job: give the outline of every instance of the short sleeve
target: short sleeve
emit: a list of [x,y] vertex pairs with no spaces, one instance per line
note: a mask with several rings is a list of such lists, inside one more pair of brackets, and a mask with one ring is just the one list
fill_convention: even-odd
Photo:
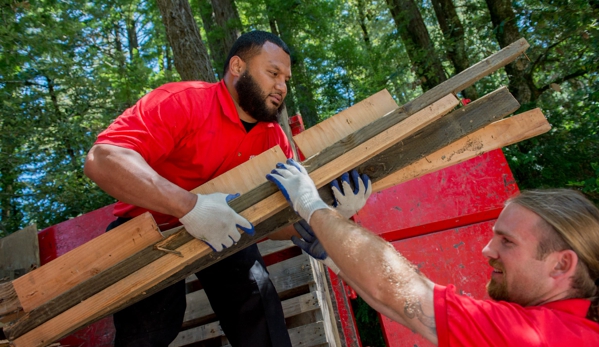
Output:
[[134,150],[139,153],[149,164],[156,163],[170,154],[180,139],[184,137],[190,118],[190,110],[179,99],[178,94],[173,94],[166,90],[156,89],[142,98],[132,107],[128,109],[121,115],[104,131],[98,136],[96,144],[109,144]]

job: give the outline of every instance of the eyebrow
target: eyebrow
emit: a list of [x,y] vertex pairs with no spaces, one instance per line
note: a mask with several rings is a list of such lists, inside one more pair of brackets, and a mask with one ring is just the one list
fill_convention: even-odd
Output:
[[494,234],[508,237],[514,239],[515,239],[515,237],[514,235],[504,231],[495,229],[495,227],[492,228]]
[[[269,61],[269,62],[271,66],[271,68],[276,69],[278,73],[279,72],[282,72],[281,68],[275,63],[271,61]],[[288,78],[291,78],[292,77],[291,72],[290,72],[288,76]]]

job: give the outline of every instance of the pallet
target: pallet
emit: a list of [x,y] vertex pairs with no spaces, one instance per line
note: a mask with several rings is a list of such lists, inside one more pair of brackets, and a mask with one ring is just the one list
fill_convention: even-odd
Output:
[[[268,240],[258,244],[259,250],[265,259],[274,255],[287,253],[291,257],[267,266],[271,279],[281,299],[284,314],[292,346],[340,346],[338,331],[332,312],[330,294],[326,285],[325,270],[320,263],[303,253],[289,241],[272,241]],[[198,289],[200,285],[194,275],[187,277],[187,307],[182,330],[169,347],[197,346],[212,347],[230,346],[210,305],[203,289]]]

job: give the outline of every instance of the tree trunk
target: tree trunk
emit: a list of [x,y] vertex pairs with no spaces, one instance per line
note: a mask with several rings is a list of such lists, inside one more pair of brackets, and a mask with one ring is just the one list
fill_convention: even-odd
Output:
[[203,43],[196,23],[193,17],[188,0],[157,0],[158,6],[160,10],[165,27],[168,41],[173,50],[175,67],[183,80],[201,80],[209,82],[216,82],[215,74],[212,68],[206,48]]
[[[486,0],[487,5],[491,16],[491,19],[498,43],[503,48],[516,41],[521,37],[516,24],[516,18],[510,0]],[[505,67],[505,70],[510,80],[509,89],[516,99],[523,105],[535,101],[539,97],[540,93],[534,84],[532,78],[532,73],[530,70],[530,63],[527,58],[523,55]]]
[[214,11],[214,17],[217,24],[220,27],[222,35],[221,39],[223,43],[224,55],[227,56],[234,43],[241,34],[242,30],[242,27],[238,12],[235,5],[234,0],[212,0],[212,7]]
[[200,15],[202,19],[204,29],[207,34],[207,39],[210,50],[210,55],[217,74],[220,78],[224,78],[223,73],[224,63],[228,53],[224,47],[223,41],[219,34],[219,29],[216,24],[212,5],[210,0],[198,0],[198,4]]
[[[294,91],[292,87],[294,84],[293,80],[287,83],[288,90],[287,91],[287,95],[284,101],[287,113],[293,116],[298,113],[298,109],[296,104],[294,95]],[[271,33],[281,37],[281,36],[277,27],[275,20],[269,17],[269,25],[271,29]],[[294,70],[293,64],[294,63],[292,58],[292,73]],[[283,40],[286,44],[288,43],[284,40]],[[295,78],[295,74],[294,76],[293,78]]]
[[[454,65],[456,74],[468,68],[470,64],[466,50],[465,45],[464,29],[458,16],[452,0],[431,0],[441,29],[444,35],[444,41],[446,48],[447,55]],[[478,98],[478,95],[474,85],[464,90],[465,97],[474,100]]]
[[416,76],[420,79],[423,92],[447,80],[440,60],[436,54],[428,32],[418,8],[413,0],[386,0],[389,8],[409,57],[415,69]]
[[139,47],[137,34],[136,29],[136,23],[134,17],[133,19],[134,13],[128,13],[127,15],[126,24],[129,50],[130,60],[133,61],[135,55],[138,54],[137,51]]
[[[288,18],[280,19],[275,19],[280,38],[287,44],[291,52],[292,69],[293,78],[290,80],[294,88],[298,104],[297,108],[302,116],[303,121],[307,128],[314,125],[319,121],[317,112],[315,99],[313,91],[310,87],[312,83],[304,65],[304,56],[295,44],[290,28],[287,24]],[[290,98],[290,106],[294,106],[292,103],[292,98]],[[289,110],[293,109],[289,106]]]
[[366,16],[364,12],[364,6],[365,8],[364,0],[357,0],[358,18],[360,26],[362,33],[363,39],[365,43],[369,50],[371,49],[370,35],[366,26]]

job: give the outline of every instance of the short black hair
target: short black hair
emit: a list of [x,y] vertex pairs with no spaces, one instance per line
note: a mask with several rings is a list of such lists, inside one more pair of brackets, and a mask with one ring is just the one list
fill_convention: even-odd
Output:
[[229,53],[224,65],[223,76],[225,76],[229,68],[230,59],[234,56],[239,56],[242,60],[246,62],[254,56],[260,53],[262,46],[268,41],[278,46],[290,56],[290,52],[288,46],[277,36],[269,32],[255,30],[241,35],[234,43]]

